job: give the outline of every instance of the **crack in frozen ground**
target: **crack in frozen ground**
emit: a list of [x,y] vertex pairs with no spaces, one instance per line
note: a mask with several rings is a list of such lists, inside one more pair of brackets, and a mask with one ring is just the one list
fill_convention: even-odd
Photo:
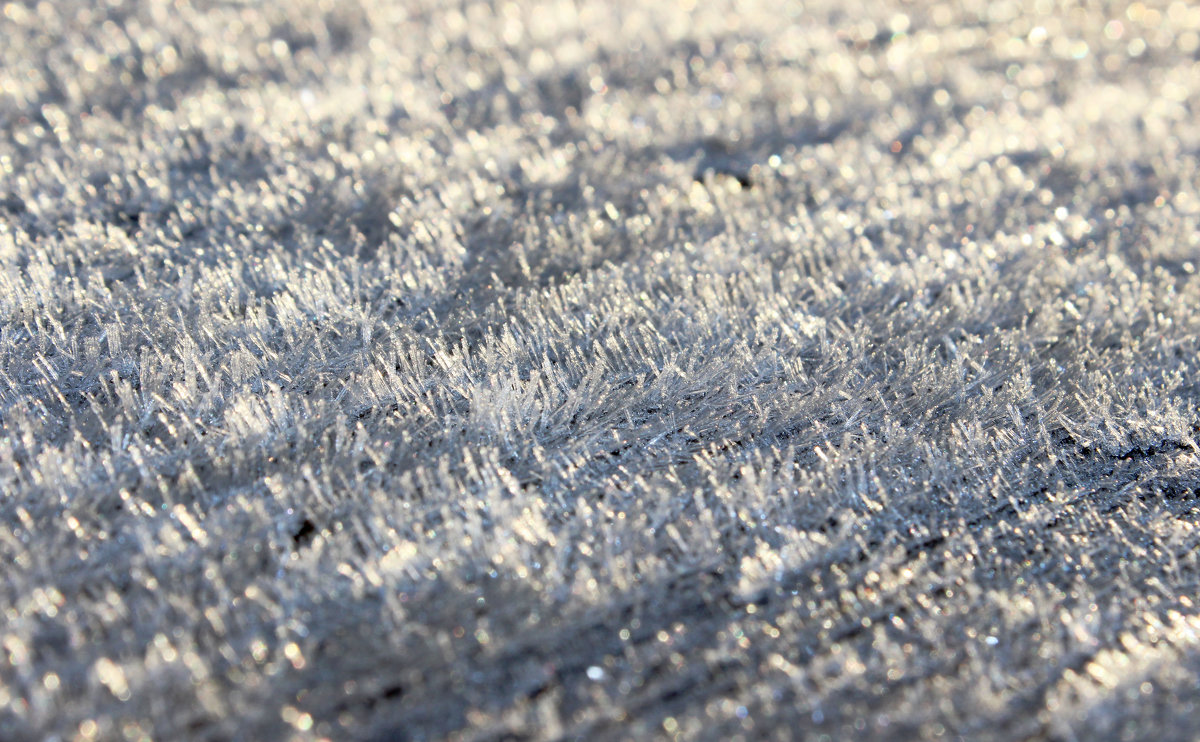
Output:
[[1052,8],[1042,3],[868,4],[852,14],[838,4],[547,2],[149,2],[90,7],[54,0],[0,5],[0,541],[0,735],[7,739],[846,739],[1192,739],[1200,711],[1198,459],[1200,324],[1200,11],[1180,1]]

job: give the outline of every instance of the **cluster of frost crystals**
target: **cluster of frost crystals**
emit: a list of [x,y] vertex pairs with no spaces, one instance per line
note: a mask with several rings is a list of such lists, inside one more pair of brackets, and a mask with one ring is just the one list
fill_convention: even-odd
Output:
[[1189,2],[846,2],[551,0],[147,0],[0,2],[0,736],[7,740],[348,739],[1176,739],[1194,735],[1200,699],[1200,500],[1200,8]]

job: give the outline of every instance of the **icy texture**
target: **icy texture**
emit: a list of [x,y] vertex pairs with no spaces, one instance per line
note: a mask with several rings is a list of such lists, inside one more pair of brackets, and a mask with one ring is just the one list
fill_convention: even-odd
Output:
[[63,1],[0,4],[0,734],[2,739],[239,739],[760,738],[1175,739],[1192,737],[1200,719],[1200,499],[1200,354],[1200,9],[1190,3],[810,3],[805,11],[775,1],[491,3],[304,1]]

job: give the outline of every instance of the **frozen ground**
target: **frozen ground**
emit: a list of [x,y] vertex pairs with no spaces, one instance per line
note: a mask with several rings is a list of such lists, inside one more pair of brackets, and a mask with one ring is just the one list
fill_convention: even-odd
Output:
[[0,737],[4,739],[546,739],[1190,739],[1200,724],[1200,376],[1200,9],[1190,3],[910,3],[642,2],[390,2],[57,2],[0,4]]

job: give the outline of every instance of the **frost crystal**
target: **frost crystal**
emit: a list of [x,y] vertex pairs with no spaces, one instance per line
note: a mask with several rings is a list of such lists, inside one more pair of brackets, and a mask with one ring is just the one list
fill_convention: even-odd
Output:
[[713,2],[340,0],[76,2],[0,3],[0,599],[0,738],[23,739],[772,739],[1184,739],[1200,728],[1197,488],[1200,483],[1200,10],[1185,2],[1091,3],[839,3]]

